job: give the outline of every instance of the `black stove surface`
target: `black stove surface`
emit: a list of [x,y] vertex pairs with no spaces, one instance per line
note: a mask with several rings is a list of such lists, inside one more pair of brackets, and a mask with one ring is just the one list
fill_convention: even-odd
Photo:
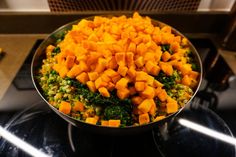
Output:
[[[204,72],[204,78],[200,90],[192,102],[191,107],[186,109],[169,122],[152,130],[152,131],[136,135],[124,136],[106,136],[83,131],[69,124],[53,112],[49,108],[43,101],[39,101],[22,110],[16,112],[10,111],[0,113],[0,125],[10,132],[33,146],[39,150],[56,157],[91,156],[108,156],[112,157],[125,156],[150,156],[161,157],[184,156],[199,157],[203,156],[214,157],[235,157],[235,147],[231,145],[199,133],[180,125],[178,121],[181,117],[200,124],[214,130],[232,137],[231,131],[225,122],[215,113],[218,103],[218,98],[214,91],[220,91],[224,90],[229,86],[224,81],[226,74],[228,70],[226,65],[220,76],[216,75],[220,72],[216,70],[215,65],[219,64],[222,65],[222,60],[218,63],[215,61],[217,57],[217,51],[213,44],[207,39],[193,39],[192,42],[197,49],[203,62]],[[12,84],[20,91],[27,91],[36,92],[33,88],[30,75],[30,64],[34,51],[42,40],[39,40],[35,45]],[[9,157],[25,157],[29,156],[16,146],[7,142],[4,138],[0,138],[0,156]]]

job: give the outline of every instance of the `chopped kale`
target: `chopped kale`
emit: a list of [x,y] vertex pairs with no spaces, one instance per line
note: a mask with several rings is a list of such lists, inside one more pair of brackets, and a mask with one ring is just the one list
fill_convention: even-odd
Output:
[[167,51],[171,54],[173,54],[173,52],[170,48],[170,44],[163,44],[165,45],[161,45],[161,49],[163,52]]
[[163,84],[165,89],[168,90],[170,90],[176,83],[176,76],[174,75],[168,76],[163,72],[161,72],[154,78]]
[[61,52],[60,47],[58,46],[54,48],[51,54],[52,56],[52,57],[56,55]]
[[107,106],[104,111],[104,119],[108,120],[111,119],[117,119],[121,120],[121,124],[126,125],[130,125],[131,123],[131,114],[127,111],[125,107],[120,105],[109,105],[111,106]]

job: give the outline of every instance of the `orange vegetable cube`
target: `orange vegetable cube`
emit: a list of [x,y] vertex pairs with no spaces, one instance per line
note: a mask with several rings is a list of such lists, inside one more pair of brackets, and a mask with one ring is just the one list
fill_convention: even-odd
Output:
[[154,122],[159,121],[165,118],[165,116],[157,116],[154,120]]
[[178,110],[178,104],[175,102],[168,102],[166,105],[166,111],[168,114],[177,112]]
[[158,75],[160,71],[160,67],[156,65],[154,66],[153,66],[149,73],[150,74],[156,76]]
[[119,74],[113,77],[112,76],[112,81],[115,85],[121,78],[121,76]]
[[155,116],[156,114],[157,109],[156,104],[153,104],[150,109],[149,112],[150,115]]
[[63,65],[59,71],[59,73],[60,77],[64,78],[67,74],[69,70],[68,69],[68,68],[64,66]]
[[111,78],[116,76],[117,74],[118,76],[118,73],[112,69],[106,69],[108,70],[104,71],[105,74]]
[[68,69],[72,68],[73,64],[74,66],[75,56],[69,55],[68,55],[66,58],[65,64]]
[[143,98],[139,96],[134,96],[136,97],[132,97],[132,99],[131,99],[133,104],[138,105],[142,103],[143,99]]
[[126,64],[125,59],[125,53],[121,52],[123,53],[119,52],[121,53],[116,53],[115,55],[116,63],[121,66],[125,66],[125,62]]
[[118,89],[122,89],[127,87],[128,85],[129,80],[126,78],[121,78],[116,84],[115,88]]
[[184,75],[183,79],[182,77],[182,82],[181,82],[183,85],[190,86],[192,81],[192,80],[188,75]]
[[145,72],[141,71],[137,71],[136,74],[136,81],[147,81],[148,77],[148,74]]
[[163,88],[157,95],[159,99],[163,102],[166,100],[168,95],[167,94],[165,90]]
[[83,84],[86,84],[87,81],[89,81],[88,74],[85,72],[84,72],[80,74],[75,78]]
[[155,54],[151,52],[147,52],[146,54],[145,52],[144,59],[145,62],[150,61],[155,61],[154,55]]
[[146,124],[150,122],[149,114],[148,113],[144,113],[144,114],[139,115],[139,124],[141,125]]
[[59,106],[59,111],[64,113],[65,114],[70,114],[71,110],[71,104],[69,102],[63,101],[62,101]]
[[87,72],[89,69],[87,65],[84,61],[80,61],[79,66],[80,70],[83,72]]
[[193,78],[191,79],[197,80],[198,76],[199,76],[199,72],[194,71],[190,71],[189,73],[189,77]]
[[111,80],[110,76],[109,78],[104,72],[100,77],[102,78],[102,81],[109,83]]
[[147,46],[143,43],[139,43],[141,44],[137,45],[137,49],[136,50],[138,54],[142,56],[146,51],[147,53]]
[[128,47],[127,51],[135,53],[136,51],[136,44],[132,42],[131,42]]
[[99,63],[98,63],[95,69],[95,72],[99,73],[103,72],[106,67],[106,65]]
[[162,71],[169,76],[171,76],[173,73],[173,69],[172,65],[164,62],[160,62],[159,64]]
[[139,106],[138,104],[138,109],[144,113],[148,113],[150,110],[153,104],[155,105],[155,103],[153,99],[145,99]]
[[129,94],[129,90],[126,88],[121,88],[123,89],[118,89],[117,91],[117,95],[120,99],[124,100],[122,99],[128,98]]
[[153,84],[155,88],[156,87],[163,87],[164,85],[160,82],[158,80],[154,80]]
[[84,110],[84,104],[82,102],[78,101],[76,103],[75,101],[73,108],[72,106],[73,111],[78,112],[78,111],[83,112]]
[[118,71],[117,72],[122,76],[126,76],[126,74],[128,70],[128,68],[124,66],[119,66]]
[[115,84],[111,83],[113,82],[108,82],[107,88],[110,92],[111,91],[115,88]]
[[67,74],[68,77],[73,78],[81,73],[82,73],[82,71],[79,65],[74,65]]
[[143,57],[142,56],[138,57],[135,61],[135,65],[140,68],[141,67],[143,67],[144,63]]
[[147,85],[152,86],[153,86],[154,82],[155,79],[153,79],[155,78],[149,75],[147,77]]
[[109,128],[110,127],[119,127],[121,123],[121,121],[119,120],[112,120],[112,119],[108,121]]
[[146,86],[145,82],[135,82],[135,87],[136,91],[140,92],[144,90]]
[[134,67],[130,67],[127,72],[128,76],[133,79],[133,77],[134,79],[136,75],[136,71]]
[[87,117],[89,118],[86,118],[85,122],[87,123],[96,125],[96,124],[98,120],[96,118],[92,117]]
[[61,65],[59,64],[54,64],[52,68],[54,70],[58,72],[60,71],[61,67]]
[[98,72],[88,72],[88,76],[90,81],[95,81],[99,76]]
[[166,62],[171,58],[171,54],[167,51],[165,51],[162,55],[162,61]]
[[147,61],[145,65],[145,67],[148,73],[150,74],[150,73],[152,69],[155,65],[152,61]]
[[110,93],[108,92],[107,88],[103,87],[99,88],[98,90],[102,96],[106,97],[110,97]]
[[104,126],[109,126],[109,122],[106,120],[101,120],[101,125]]
[[155,94],[155,91],[153,87],[147,86],[143,92],[141,94],[143,97],[151,99],[154,98]]
[[88,88],[89,88],[90,91],[95,92],[96,92],[96,90],[95,83],[93,81],[89,81],[86,83]]
[[107,68],[111,69],[115,69],[119,66],[118,65],[114,56],[112,56],[112,59],[108,62],[107,67]]
[[105,82],[103,82],[101,77],[97,78],[95,81],[95,85],[96,89],[98,89],[102,87],[106,87],[108,84]]
[[126,60],[128,67],[132,66],[134,63],[134,56],[133,52],[127,52],[126,55]]

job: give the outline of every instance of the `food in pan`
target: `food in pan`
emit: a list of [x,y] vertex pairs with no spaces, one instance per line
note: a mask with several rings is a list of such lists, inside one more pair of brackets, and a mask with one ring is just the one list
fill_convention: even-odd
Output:
[[195,62],[187,39],[174,33],[170,26],[156,26],[152,24],[152,20],[148,17],[142,17],[137,12],[131,17],[122,16],[116,17],[107,17],[95,16],[93,20],[82,19],[78,24],[73,25],[71,30],[65,32],[63,37],[59,38],[54,45],[50,45],[45,49],[46,57],[42,63],[37,75],[37,79],[48,102],[60,111],[76,119],[92,124],[114,127],[136,126],[158,121],[171,114],[175,113],[186,104],[193,94],[199,81],[199,77],[198,66]]

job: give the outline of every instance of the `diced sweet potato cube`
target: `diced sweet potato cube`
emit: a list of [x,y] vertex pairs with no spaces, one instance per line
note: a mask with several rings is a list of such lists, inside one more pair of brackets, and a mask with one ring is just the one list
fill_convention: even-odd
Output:
[[69,114],[71,111],[71,104],[69,102],[63,101],[62,101],[59,106],[59,111],[64,113],[65,114]]
[[85,122],[90,124],[94,124],[95,125],[96,124],[98,120],[96,118],[92,117],[87,117],[89,118],[86,118]]
[[154,100],[152,99],[145,99],[139,106],[138,104],[138,109],[144,113],[148,113],[150,110],[153,104],[155,104]]
[[105,74],[111,78],[116,76],[117,74],[118,76],[118,73],[112,69],[106,69],[108,70],[104,71]]
[[145,89],[141,94],[143,97],[151,99],[154,98],[155,94],[155,91],[153,87],[148,86],[147,85]]
[[68,69],[72,68],[73,64],[74,66],[75,56],[69,55],[68,55],[66,58],[65,64]]
[[129,94],[129,90],[126,88],[121,88],[123,89],[118,89],[117,91],[117,95],[120,99],[124,100],[122,99],[128,98]]
[[157,116],[154,120],[154,122],[159,121],[165,118],[165,116]]
[[141,71],[137,71],[136,74],[136,81],[147,81],[148,77],[148,74],[145,72]]
[[142,56],[138,57],[135,61],[135,65],[140,68],[141,67],[144,65],[144,61]]
[[135,53],[136,51],[136,44],[132,42],[131,42],[128,47],[127,51]]
[[154,80],[153,84],[155,88],[156,87],[163,87],[164,85],[160,82],[158,80]]
[[59,69],[59,73],[60,77],[64,78],[67,74],[69,70],[66,68],[68,67],[62,66],[60,70]]
[[94,33],[90,34],[90,36],[88,38],[89,41],[93,41],[97,42],[99,39],[95,33]]
[[136,50],[139,55],[143,55],[146,51],[147,53],[147,46],[143,43],[139,43],[141,44],[137,45],[137,49]]
[[124,66],[125,66],[125,62],[126,64],[125,59],[125,53],[121,52],[120,53],[116,53],[115,55],[116,63],[121,66],[121,65]]
[[73,108],[72,106],[73,111],[78,112],[78,111],[83,112],[84,110],[84,104],[82,102],[78,101],[76,103],[75,101]]
[[122,89],[127,87],[128,85],[129,80],[126,78],[121,78],[116,84],[115,88],[118,89]]
[[95,72],[99,73],[103,72],[106,67],[104,64],[98,63],[95,69]]
[[146,54],[145,52],[144,58],[144,62],[151,61],[153,61],[151,62],[155,61],[154,54],[153,52],[147,52]]
[[108,68],[112,69],[116,69],[118,66],[118,65],[114,56],[112,56],[111,60],[108,62],[107,67]]
[[140,125],[147,124],[150,122],[149,114],[148,113],[144,113],[144,114],[139,115],[139,123]]
[[167,63],[161,62],[159,64],[162,71],[169,76],[171,76],[173,73],[173,69],[172,65]]
[[90,91],[95,92],[96,92],[96,90],[95,83],[93,81],[89,81],[86,83]]
[[162,92],[163,89],[161,87],[157,87],[155,90],[155,96],[159,96],[157,95]]
[[109,126],[109,122],[106,120],[101,120],[101,125],[104,126]]
[[111,78],[109,77],[104,73],[100,76],[102,79],[102,81],[107,82],[107,83],[111,81]]
[[90,81],[95,81],[99,76],[100,75],[96,72],[89,72],[88,75]]
[[162,55],[162,61],[166,62],[171,58],[171,54],[167,51],[165,51]]
[[119,127],[121,123],[121,121],[119,120],[112,120],[112,119],[108,121],[109,128],[110,127]]
[[99,88],[98,90],[102,96],[106,97],[110,97],[110,93],[108,92],[107,88],[103,87]]
[[86,72],[84,72],[80,74],[75,78],[83,84],[87,84],[85,83],[89,80],[88,75]]
[[136,75],[136,71],[134,67],[130,67],[127,72],[128,76],[133,79],[133,77],[134,79]]
[[140,92],[144,90],[146,86],[146,83],[144,82],[135,82],[135,87],[136,91]]
[[157,109],[156,104],[153,104],[150,109],[149,112],[150,115],[155,116],[156,114]]
[[188,75],[184,75],[184,77],[183,77],[181,82],[182,82],[183,85],[190,86],[192,81],[192,80]]
[[163,102],[166,100],[168,95],[167,94],[165,90],[163,88],[157,95],[159,99]]
[[154,77],[153,77],[149,75],[147,77],[147,82],[146,80],[147,84],[148,85],[153,87],[154,81],[155,80]]
[[103,82],[101,77],[97,78],[95,81],[95,85],[96,89],[98,89],[102,87],[106,87],[108,84],[105,82]]
[[84,61],[80,61],[79,66],[80,70],[83,72],[87,72],[89,69],[87,65]]
[[199,72],[194,71],[190,71],[189,73],[189,77],[193,78],[191,79],[197,80],[198,76],[199,76]]
[[58,72],[60,71],[61,67],[61,65],[59,64],[54,64],[52,68],[54,68],[52,69]]
[[178,110],[178,104],[175,102],[168,102],[166,105],[166,111],[168,114],[177,112]]
[[132,66],[134,63],[134,56],[133,52],[127,52],[126,55],[126,60],[128,67]]
[[152,69],[155,65],[152,61],[147,61],[145,65],[145,67],[148,73],[150,74]]
[[132,99],[131,99],[133,104],[138,105],[140,105],[142,103],[143,99],[143,98],[139,96],[134,96],[136,97],[132,97]]
[[181,70],[182,75],[186,75],[190,73],[192,71],[192,67],[191,69],[192,65],[190,64],[185,64],[180,67],[180,72]]
[[115,88],[115,84],[111,82],[109,82],[107,86],[107,88],[110,92],[111,91]]
[[118,73],[122,76],[126,76],[126,74],[128,70],[128,68],[124,66],[119,66],[118,71]]
[[74,65],[67,74],[68,77],[73,78],[80,74],[81,72],[82,74],[82,71],[79,65]]
[[115,85],[121,78],[121,76],[119,74],[113,77],[112,76],[112,81]]

